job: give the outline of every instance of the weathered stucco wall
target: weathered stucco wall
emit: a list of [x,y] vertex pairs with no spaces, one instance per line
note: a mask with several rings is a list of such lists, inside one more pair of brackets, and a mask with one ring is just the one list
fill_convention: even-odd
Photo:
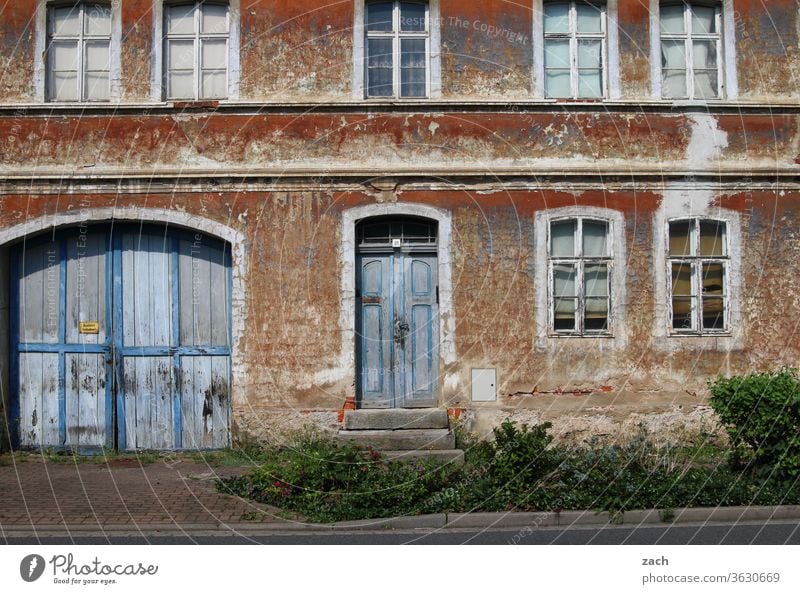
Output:
[[[716,375],[797,364],[800,348],[793,339],[800,314],[800,300],[795,298],[800,269],[796,255],[800,246],[800,191],[718,191],[705,207],[711,215],[720,207],[740,214],[740,252],[731,255],[741,261],[742,320],[733,340],[661,337],[653,324],[666,324],[655,300],[657,241],[653,232],[659,210],[672,208],[659,189],[564,189],[545,187],[535,190],[486,191],[433,189],[400,189],[391,200],[434,205],[453,214],[453,277],[456,362],[448,368],[449,384],[443,390],[443,405],[467,408],[471,426],[480,432],[511,413],[522,420],[556,419],[560,435],[583,437],[592,432],[607,433],[621,423],[632,432],[637,418],[660,432],[707,428],[714,423],[705,402],[705,380]],[[46,214],[119,205],[164,208],[217,221],[242,233],[247,249],[245,292],[248,313],[239,338],[245,376],[234,409],[237,429],[253,435],[275,433],[275,422],[297,426],[303,418],[329,424],[346,397],[353,394],[354,370],[340,370],[341,324],[340,248],[343,210],[377,200],[363,192],[327,190],[105,195],[7,196],[0,198],[0,222],[3,228]],[[567,206],[598,207],[620,212],[624,220],[623,233],[626,257],[624,317],[616,321],[615,335],[624,327],[625,341],[609,339],[553,339],[537,342],[536,315],[537,271],[545,264],[536,254],[535,216],[545,210]],[[498,369],[498,402],[476,405],[470,401],[470,369],[487,367]]]
[[[309,0],[291,1],[255,0],[240,4],[240,100],[305,101],[351,100],[351,85],[354,62],[353,46],[354,2],[340,2],[322,6]],[[532,98],[533,56],[538,46],[534,33],[535,1],[490,0],[466,3],[453,0],[440,0],[442,97],[450,98],[526,100]],[[800,52],[798,48],[798,9],[795,0],[732,0],[740,99],[748,101],[781,101],[799,96]],[[36,0],[16,0],[0,6],[0,102],[35,102],[35,81]],[[154,35],[154,2],[150,0],[122,0],[121,5],[122,41],[121,52],[122,102],[150,101]],[[622,99],[649,99],[651,94],[650,67],[650,9],[647,0],[618,0],[619,78]]]

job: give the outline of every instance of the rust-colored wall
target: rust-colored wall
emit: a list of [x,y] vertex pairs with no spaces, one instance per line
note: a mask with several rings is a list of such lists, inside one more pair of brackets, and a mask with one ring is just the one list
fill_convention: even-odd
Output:
[[241,97],[249,99],[292,100],[308,100],[319,101],[328,98],[348,98],[351,86],[353,56],[352,47],[354,12],[352,2],[334,2],[321,5],[313,0],[294,0],[290,2],[277,2],[270,0],[255,0],[241,2]]
[[462,97],[496,99],[506,97],[529,97],[531,93],[533,42],[531,1],[514,2],[507,0],[484,0],[480,2],[466,2],[455,0],[441,0],[442,83],[443,95],[451,97]]
[[734,0],[739,87],[741,98],[764,99],[772,97],[797,97],[800,93],[800,49],[798,45],[798,21],[800,10],[795,0],[772,0],[765,2],[758,0]]
[[34,61],[36,0],[15,0],[11,2],[5,2],[0,9],[0,101],[9,102],[31,102],[34,98]]
[[620,81],[620,88],[623,98],[647,98],[651,93],[650,60],[650,13],[648,0],[618,0],[618,25]]
[[122,101],[145,102],[150,100],[153,32],[153,0],[126,0],[121,3],[122,49],[121,57],[122,87]]

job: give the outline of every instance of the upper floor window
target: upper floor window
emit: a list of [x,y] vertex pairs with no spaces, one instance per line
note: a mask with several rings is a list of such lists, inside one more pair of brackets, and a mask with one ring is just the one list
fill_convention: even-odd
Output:
[[669,225],[668,266],[671,275],[670,290],[670,328],[673,333],[710,334],[729,332],[729,296],[728,279],[729,257],[727,224],[721,221],[696,218],[670,221]]
[[366,5],[365,41],[366,97],[411,98],[429,97],[430,92],[430,56],[429,11],[427,3],[394,1],[390,2],[373,2]]
[[228,50],[230,26],[228,4],[196,2],[188,4],[165,5],[164,51],[166,100],[182,99],[189,100],[223,99],[228,97]]
[[612,258],[609,221],[578,217],[552,220],[549,227],[549,268],[551,304],[550,331],[557,334],[576,335],[607,335],[610,331],[611,294],[610,287],[610,277]]
[[46,61],[46,96],[49,101],[107,101],[110,97],[111,5],[85,2],[63,6],[56,5],[49,7],[48,13]]
[[721,34],[722,24],[721,10],[719,5],[682,2],[667,4],[663,4],[660,9],[662,80],[662,93],[665,98],[709,99],[722,97],[723,78],[720,74],[720,57],[723,51]]
[[606,58],[606,22],[605,5],[578,0],[569,2],[547,2],[544,6],[544,48],[545,96],[552,98],[603,98],[606,94],[605,68]]

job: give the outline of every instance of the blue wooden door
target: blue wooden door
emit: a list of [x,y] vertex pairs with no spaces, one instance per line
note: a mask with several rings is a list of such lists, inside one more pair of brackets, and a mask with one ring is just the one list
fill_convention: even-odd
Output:
[[230,254],[226,245],[201,235],[158,228],[133,228],[127,230],[98,228],[69,230],[21,246],[12,257],[12,342],[12,369],[16,394],[12,402],[17,447],[48,447],[87,450],[101,447],[125,449],[197,449],[226,447],[230,442]]
[[357,263],[357,303],[359,403],[362,408],[428,407],[437,406],[438,365],[438,336],[437,259],[435,255],[404,253],[399,250],[390,254],[360,254]]

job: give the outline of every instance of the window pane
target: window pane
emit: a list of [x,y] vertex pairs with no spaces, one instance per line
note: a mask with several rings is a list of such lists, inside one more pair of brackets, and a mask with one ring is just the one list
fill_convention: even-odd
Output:
[[110,36],[111,32],[111,7],[108,5],[87,5],[84,10],[85,18],[85,34],[99,36]]
[[720,298],[703,298],[703,329],[708,330],[725,330],[724,315],[724,300]]
[[662,33],[673,34],[685,33],[684,12],[684,7],[681,3],[677,5],[670,5],[661,7],[660,15],[661,21],[661,29]]
[[52,82],[51,87],[52,99],[62,101],[78,101],[78,81],[77,72],[73,72],[53,72],[51,80]]
[[547,40],[545,44],[545,67],[549,69],[551,68],[558,69],[570,69],[570,44],[569,40]]
[[692,34],[717,34],[716,19],[717,8],[713,7],[709,7],[695,5],[691,7]]
[[698,69],[716,69],[717,64],[716,49],[716,42],[710,41],[693,41],[693,66]]
[[551,255],[554,257],[575,257],[575,249],[576,221],[562,221],[560,222],[555,222],[551,224]]
[[169,57],[168,64],[170,70],[181,69],[194,69],[194,41],[190,40],[171,40],[169,43]]
[[169,98],[174,99],[193,99],[195,95],[194,88],[194,73],[191,71],[180,71],[169,73]]
[[663,96],[669,98],[685,98],[688,94],[687,89],[686,74],[686,70],[673,70],[669,71],[665,71],[663,79]]
[[544,7],[544,29],[545,33],[569,33],[569,3],[564,2],[562,3],[546,3]]
[[590,40],[582,40],[578,42],[578,68],[589,68],[591,69],[600,68],[602,64],[602,46],[600,41]]
[[168,25],[167,29],[169,34],[193,34],[195,30],[194,25],[194,5],[179,5],[169,7],[168,16]]
[[401,66],[405,68],[423,68],[426,66],[425,51],[426,43],[424,39],[403,39],[401,42]]
[[106,71],[110,69],[109,54],[109,42],[86,42],[85,65],[86,71]]
[[109,99],[110,92],[109,83],[109,75],[106,70],[105,72],[88,72],[85,77],[84,90],[87,100],[100,101],[104,101]]
[[77,71],[78,46],[77,42],[53,42],[50,47],[51,69],[58,71]]
[[548,70],[546,73],[546,94],[548,98],[566,98],[572,96],[571,85],[571,75],[569,70]]
[[606,222],[590,221],[584,221],[583,226],[583,244],[584,256],[589,257],[604,257],[608,255],[607,237],[608,231],[608,226]]
[[80,7],[76,6],[57,8],[53,10],[53,21],[52,26],[54,35],[74,36],[78,36],[80,31]]
[[226,71],[203,71],[202,76],[202,98],[211,99],[217,99],[227,97],[227,80]]
[[719,96],[718,83],[718,75],[716,70],[709,70],[707,71],[695,71],[694,79],[695,93],[695,98],[702,99],[712,99]]
[[578,92],[579,97],[588,98],[597,98],[602,97],[603,92],[602,85],[602,71],[598,70],[583,70],[578,72],[579,76],[578,82],[579,86]]
[[227,68],[227,44],[226,40],[218,39],[206,40],[202,41],[202,49],[201,53],[202,63],[202,68],[207,69],[219,69],[223,70]]
[[554,297],[558,298],[565,297],[577,297],[576,278],[576,269],[574,265],[555,265],[553,268],[553,281]]
[[371,32],[389,32],[393,30],[393,3],[389,2],[370,3],[367,8],[367,30]]
[[426,31],[426,7],[424,4],[412,3],[404,3],[400,4],[400,31]]
[[586,265],[584,273],[585,291],[586,297],[599,297],[608,298],[608,265],[604,264],[598,265]]
[[554,299],[554,330],[559,331],[574,331],[576,328],[576,313],[577,299]]
[[694,325],[693,305],[695,300],[692,298],[673,298],[672,303],[672,328],[676,330],[694,330]]
[[393,66],[392,43],[392,39],[368,39],[368,76],[367,87],[369,96],[393,96],[394,92],[393,85]]
[[590,298],[586,300],[586,310],[584,316],[584,325],[586,331],[602,332],[608,329],[608,298]]
[[685,44],[683,41],[678,41],[666,40],[662,42],[662,67],[666,69],[686,69]]
[[691,239],[691,235],[694,225],[694,221],[677,221],[669,223],[669,255],[676,257],[689,256],[693,255]]
[[703,295],[713,295],[724,296],[724,266],[720,263],[703,264]]
[[713,221],[702,221],[700,224],[700,256],[726,256],[727,245],[726,244],[726,223]]
[[401,97],[426,97],[426,69],[419,69],[403,68],[401,72]]
[[601,11],[599,7],[591,4],[581,2],[576,4],[577,18],[577,31],[580,33],[598,33],[602,32],[602,24]]
[[203,6],[201,17],[201,32],[207,34],[223,34],[228,32],[228,7],[224,5],[219,5],[209,4]]
[[694,293],[692,289],[692,274],[694,265],[686,263],[672,263],[672,293],[676,296],[692,296]]

